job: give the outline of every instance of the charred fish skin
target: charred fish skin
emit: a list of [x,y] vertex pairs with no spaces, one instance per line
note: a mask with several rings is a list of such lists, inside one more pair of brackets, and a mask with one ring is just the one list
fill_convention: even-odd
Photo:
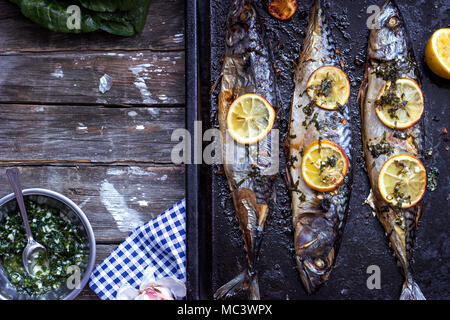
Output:
[[310,15],[302,52],[295,70],[295,86],[291,109],[288,148],[289,165],[287,169],[292,191],[292,209],[294,232],[295,257],[302,282],[308,294],[314,293],[328,279],[335,262],[347,216],[352,181],[351,165],[343,183],[332,192],[317,192],[311,189],[303,180],[300,167],[304,150],[314,141],[324,139],[333,141],[341,146],[351,161],[351,133],[349,120],[349,102],[340,110],[325,110],[312,103],[306,92],[307,82],[312,73],[320,67],[327,65],[339,67],[340,63],[332,36],[319,0],[314,0]]
[[273,106],[277,105],[276,93],[275,74],[272,54],[265,41],[263,28],[259,21],[257,14],[250,0],[233,0],[227,22],[226,42],[222,73],[221,90],[219,97],[219,107],[218,118],[222,139],[222,157],[224,165],[224,169],[232,196],[237,218],[244,242],[244,247],[247,254],[248,268],[234,279],[218,289],[214,295],[215,299],[230,297],[242,289],[248,289],[252,300],[260,299],[259,287],[255,265],[257,261],[262,239],[264,225],[269,211],[269,206],[275,194],[272,182],[272,177],[274,173],[269,170],[273,161],[272,152],[277,155],[274,159],[278,159],[278,154],[272,147],[272,138],[276,136],[272,132],[258,143],[253,145],[245,145],[234,142],[227,132],[226,119],[230,105],[237,97],[247,93],[255,93],[261,95]]
[[[390,243],[400,263],[405,280],[400,299],[417,300],[425,299],[417,283],[412,279],[411,270],[412,249],[416,227],[422,211],[422,202],[409,209],[402,209],[394,208],[384,201],[378,188],[378,175],[384,163],[390,158],[398,154],[411,154],[418,157],[422,154],[423,130],[423,119],[409,129],[397,130],[385,126],[376,115],[375,107],[375,101],[380,90],[387,81],[394,81],[399,78],[410,78],[420,84],[419,73],[414,55],[400,11],[393,0],[388,0],[383,5],[380,11],[374,18],[373,24],[374,28],[370,32],[364,80],[359,93],[361,105],[363,149],[366,167],[372,190],[373,205],[377,216],[384,228],[389,238]],[[389,148],[377,153],[373,151],[373,146],[381,143],[388,144]]]

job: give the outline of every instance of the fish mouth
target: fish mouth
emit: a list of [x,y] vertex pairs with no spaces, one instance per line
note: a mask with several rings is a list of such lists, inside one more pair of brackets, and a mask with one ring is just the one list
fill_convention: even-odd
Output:
[[[235,54],[239,53],[242,54],[246,47],[242,44],[247,42],[246,41],[248,37],[249,25],[254,18],[256,14],[254,9],[249,0],[234,0],[231,6],[230,15],[229,13],[228,19],[226,37],[226,42],[229,47],[235,47],[235,51],[239,51],[233,53]],[[239,49],[240,45],[243,47]]]
[[308,259],[303,259],[297,255],[296,257],[297,264],[300,275],[301,280],[306,291],[308,295],[313,293],[323,284],[327,281],[329,274],[329,269],[322,270],[318,270]]
[[373,21],[373,28],[371,31],[371,36],[369,42],[369,55],[373,58],[385,61],[388,60],[393,60],[399,56],[406,54],[406,48],[404,40],[405,33],[401,15],[396,3],[392,0],[388,0],[383,5]]
[[395,1],[391,0],[388,0],[383,4],[377,17],[381,26],[386,27],[392,28],[397,26],[398,22],[401,22],[399,21],[395,21],[396,23],[392,23],[395,22],[390,20],[393,18],[398,19],[400,14],[400,12]]
[[232,25],[232,23],[241,22],[245,22],[255,13],[250,1],[248,0],[234,0],[231,5],[230,13],[229,18]]

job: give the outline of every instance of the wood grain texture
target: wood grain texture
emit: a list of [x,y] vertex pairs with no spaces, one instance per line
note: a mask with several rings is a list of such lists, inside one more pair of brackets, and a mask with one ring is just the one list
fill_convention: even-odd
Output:
[[[4,172],[6,168],[14,165],[20,168],[24,188],[46,188],[64,194],[81,207],[92,224],[97,242],[96,264],[101,263],[134,228],[148,221],[184,197],[184,167],[172,165],[169,152],[177,142],[171,142],[172,130],[184,127],[185,80],[184,75],[184,0],[152,0],[146,25],[143,32],[132,37],[120,37],[101,32],[80,35],[56,33],[45,29],[25,18],[14,4],[0,0],[0,101],[0,197],[11,193]],[[111,75],[113,82],[112,88],[104,94],[99,92],[99,80],[105,74]],[[87,285],[76,299],[83,300],[99,299]]]
[[[95,267],[102,262],[103,262],[103,260],[109,256],[109,254],[118,246],[115,244],[97,244],[96,249],[96,260]],[[90,288],[88,284],[87,284],[80,293],[76,299],[77,300],[100,300],[99,298],[94,291]]]
[[[0,102],[9,103],[84,104],[133,105],[179,105],[184,104],[184,52],[159,52],[144,51],[140,52],[85,52],[81,54],[77,52],[6,55],[0,56]],[[99,81],[104,74],[108,74],[112,79],[113,84],[110,90],[104,93],[99,92]]]
[[[43,188],[52,190],[63,194],[72,200],[84,211],[92,225],[96,238],[97,243],[120,243],[131,231],[167,209],[175,203],[184,198],[184,166],[147,166],[143,165],[125,166],[99,166],[81,165],[79,166],[19,166],[23,188]],[[5,173],[6,166],[0,166],[0,193],[2,197],[12,192],[10,188]]]
[[132,37],[123,37],[111,35],[104,32],[99,32],[77,35],[52,32],[32,22],[22,15],[19,8],[8,1],[0,1],[0,45],[0,52],[31,52],[71,50],[155,50],[159,51],[170,50],[182,50],[184,46],[184,0],[152,0],[149,9],[149,13],[144,30],[140,33]]
[[184,128],[184,108],[110,108],[86,106],[60,106],[0,104],[0,161],[27,161],[40,162],[51,161],[117,162],[146,162],[171,163],[171,151],[176,142],[171,142],[171,133],[178,128]]

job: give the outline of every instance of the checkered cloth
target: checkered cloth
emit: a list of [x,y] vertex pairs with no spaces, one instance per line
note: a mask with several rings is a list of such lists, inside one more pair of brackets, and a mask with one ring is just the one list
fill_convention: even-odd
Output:
[[185,283],[185,201],[184,199],[142,226],[137,228],[100,264],[96,268],[91,275],[89,285],[92,289],[101,299],[106,300],[114,299],[119,288],[126,284],[133,286],[137,289],[143,277],[143,273],[147,266],[151,265],[156,269],[155,274],[155,278],[168,277],[175,277]]

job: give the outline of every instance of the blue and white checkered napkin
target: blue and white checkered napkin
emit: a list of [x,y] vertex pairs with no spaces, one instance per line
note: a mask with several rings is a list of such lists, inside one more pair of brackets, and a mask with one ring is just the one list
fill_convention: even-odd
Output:
[[91,275],[89,285],[96,294],[103,300],[110,300],[115,298],[117,292],[123,285],[128,284],[138,288],[143,277],[143,273],[147,266],[151,265],[156,269],[155,274],[155,278],[167,277],[174,277],[185,282],[185,242],[186,238],[185,227],[185,200],[183,199],[169,209],[145,224],[137,228],[99,265],[96,268]]

